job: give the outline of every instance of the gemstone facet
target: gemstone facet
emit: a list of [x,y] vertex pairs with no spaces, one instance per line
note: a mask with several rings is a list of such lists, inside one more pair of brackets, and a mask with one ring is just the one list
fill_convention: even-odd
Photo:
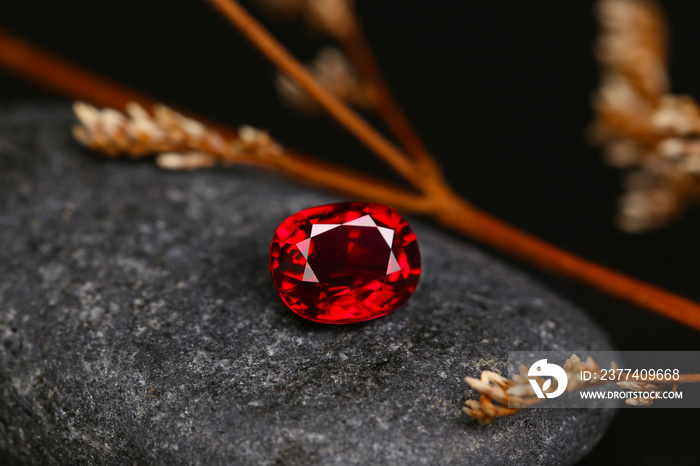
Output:
[[282,299],[292,311],[312,321],[339,324],[360,322],[386,315],[406,302],[415,291],[421,271],[421,262],[416,236],[404,218],[391,208],[378,204],[354,202],[344,202],[305,209],[287,218],[277,229],[272,241],[270,255],[270,269],[274,283]]

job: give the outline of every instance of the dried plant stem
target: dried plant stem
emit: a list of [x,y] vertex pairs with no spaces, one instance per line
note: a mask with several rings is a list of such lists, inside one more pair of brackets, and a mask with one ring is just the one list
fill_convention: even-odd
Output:
[[357,114],[318,83],[301,63],[296,60],[268,31],[236,2],[229,0],[205,0],[218,10],[258,49],[277,67],[283,72],[298,82],[307,93],[335,119],[359,140],[379,156],[400,175],[414,186],[424,191],[430,192],[430,180],[395,146]]
[[284,152],[290,156],[283,158],[277,165],[281,173],[311,185],[363,199],[395,206],[400,209],[419,214],[428,214],[434,210],[434,201],[414,192],[396,186],[383,180],[332,164],[323,162],[297,152],[287,150]]
[[667,291],[582,258],[521,231],[479,210],[458,198],[453,198],[451,208],[441,208],[435,219],[444,226],[478,240],[499,250],[504,251],[551,272],[582,282],[618,298],[656,312],[700,331],[700,306],[696,303]]
[[0,29],[0,66],[9,72],[20,76],[41,86],[63,95],[72,96],[79,96],[98,105],[122,109],[131,101],[138,102],[145,108],[151,109],[157,104],[155,100],[143,94],[136,92],[45,51],[4,30]]
[[[129,102],[135,102],[149,110],[159,105],[155,99],[104,78],[83,68],[43,50],[0,28],[0,67],[14,74],[60,94],[89,101],[98,105],[123,110]],[[282,172],[291,177],[300,181],[355,197],[390,204],[410,212],[425,213],[430,209],[429,203],[423,196],[380,179],[310,157],[296,151],[284,148],[285,157],[272,164],[268,161],[252,157],[248,158],[245,163]],[[219,123],[211,122],[187,112],[181,112],[210,126],[230,140],[237,138],[237,131]]]
[[[641,306],[700,330],[700,306],[683,298],[586,260],[560,249],[510,226],[477,209],[456,195],[440,178],[428,179],[430,183],[429,195],[400,188],[374,178],[284,149],[285,156],[273,166],[264,161],[265,167],[314,185],[355,197],[389,204],[406,211],[426,214],[445,226],[552,272],[575,279],[627,301]],[[0,30],[0,64],[14,73],[67,96],[88,100],[98,104],[123,109],[130,100],[152,109],[154,100],[108,81],[68,62],[30,45]],[[213,128],[220,131],[223,137],[236,138],[238,132],[222,125],[218,125]],[[410,159],[394,148],[393,156],[401,157],[411,173],[417,170]],[[324,98],[334,100],[331,95]],[[387,154],[377,151],[380,156]],[[346,109],[341,112],[352,112]]]
[[372,49],[363,32],[357,17],[354,13],[347,18],[347,27],[339,30],[343,32],[336,35],[338,41],[364,81],[370,85],[372,90],[371,95],[373,106],[379,116],[383,119],[397,139],[410,155],[414,157],[422,172],[427,176],[436,176],[440,175],[440,169],[434,158],[430,154],[398,103],[396,102],[373,53]]
[[[423,189],[425,194],[436,199],[433,215],[441,224],[475,238],[500,250],[508,252],[548,270],[596,287],[612,295],[663,314],[700,330],[700,307],[695,303],[574,255],[518,230],[480,211],[456,195],[441,177],[425,177],[429,184],[421,183],[414,185]],[[317,102],[326,108],[332,116],[371,148],[375,148],[372,142],[394,149],[387,141],[343,103],[319,85],[300,63],[293,58],[264,28],[233,0],[206,0],[217,8],[268,58],[283,71],[294,77]],[[401,167],[406,161],[402,154],[377,149],[376,153],[394,168],[397,158],[401,160]],[[403,175],[405,171],[413,176],[416,172],[412,169],[396,170]]]

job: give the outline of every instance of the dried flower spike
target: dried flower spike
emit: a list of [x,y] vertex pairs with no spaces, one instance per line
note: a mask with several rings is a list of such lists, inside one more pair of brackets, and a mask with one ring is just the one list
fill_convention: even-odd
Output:
[[304,20],[309,27],[328,36],[339,37],[346,35],[353,29],[354,14],[349,0],[256,0],[261,8],[280,19],[285,20],[300,18]]
[[[306,67],[314,78],[330,92],[339,99],[353,106],[367,109],[372,107],[371,88],[361,82],[352,66],[341,51],[332,47],[326,47],[319,52],[314,61]],[[293,79],[282,73],[277,73],[275,77],[275,84],[282,100],[289,106],[303,113],[315,114],[321,112],[321,107]]]
[[73,128],[74,137],[85,146],[112,156],[124,155],[133,158],[157,155],[156,162],[162,168],[176,170],[207,168],[219,165],[228,165],[239,162],[264,164],[266,160],[272,160],[283,155],[282,147],[273,140],[267,132],[248,126],[242,126],[237,139],[226,140],[217,132],[192,118],[188,118],[163,105],[156,106],[152,115],[139,105],[133,102],[127,105],[125,114],[113,109],[100,109],[83,102],[76,102],[73,110],[81,123]]
[[679,217],[700,199],[700,143],[696,140],[700,134],[700,108],[691,97],[669,95],[669,79],[667,73],[668,37],[667,26],[659,5],[654,0],[600,0],[598,11],[602,29],[597,51],[603,74],[602,84],[595,97],[594,104],[597,114],[592,133],[596,142],[602,145],[607,163],[630,170],[624,182],[627,191],[619,201],[618,225],[625,231],[637,232],[664,227]]

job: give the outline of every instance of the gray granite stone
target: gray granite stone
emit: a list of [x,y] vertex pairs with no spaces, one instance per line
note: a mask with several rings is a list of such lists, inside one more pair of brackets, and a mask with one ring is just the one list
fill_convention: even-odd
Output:
[[486,369],[503,371],[507,350],[552,349],[608,349],[607,337],[582,312],[546,288],[467,243],[412,219],[422,249],[424,272],[416,295],[406,306],[384,318],[347,327],[309,323],[286,309],[273,287],[267,267],[269,242],[276,226],[291,213],[338,198],[246,169],[182,173],[162,172],[148,162],[110,161],[88,154],[69,137],[72,120],[68,106],[23,105],[0,111],[0,464],[402,464],[568,464],[582,457],[602,436],[613,413],[602,410],[531,410],[482,427],[461,411],[464,400],[474,396],[462,379]]

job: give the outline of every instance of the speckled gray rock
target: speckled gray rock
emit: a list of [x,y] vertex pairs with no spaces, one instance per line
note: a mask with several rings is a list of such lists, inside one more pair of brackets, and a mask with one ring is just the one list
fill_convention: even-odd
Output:
[[61,464],[395,464],[568,464],[583,456],[601,438],[612,415],[604,410],[535,410],[499,420],[495,425],[481,427],[460,410],[464,400],[474,396],[462,379],[486,369],[503,370],[506,351],[536,349],[608,349],[606,337],[583,313],[535,282],[467,244],[414,221],[424,260],[423,280],[410,304],[384,318],[351,326],[326,326],[305,321],[286,309],[273,288],[267,267],[269,241],[278,223],[299,209],[335,200],[332,196],[246,170],[175,173],[160,171],[148,162],[108,161],[90,155],[70,139],[71,119],[67,105],[4,108],[0,121],[0,463]]

